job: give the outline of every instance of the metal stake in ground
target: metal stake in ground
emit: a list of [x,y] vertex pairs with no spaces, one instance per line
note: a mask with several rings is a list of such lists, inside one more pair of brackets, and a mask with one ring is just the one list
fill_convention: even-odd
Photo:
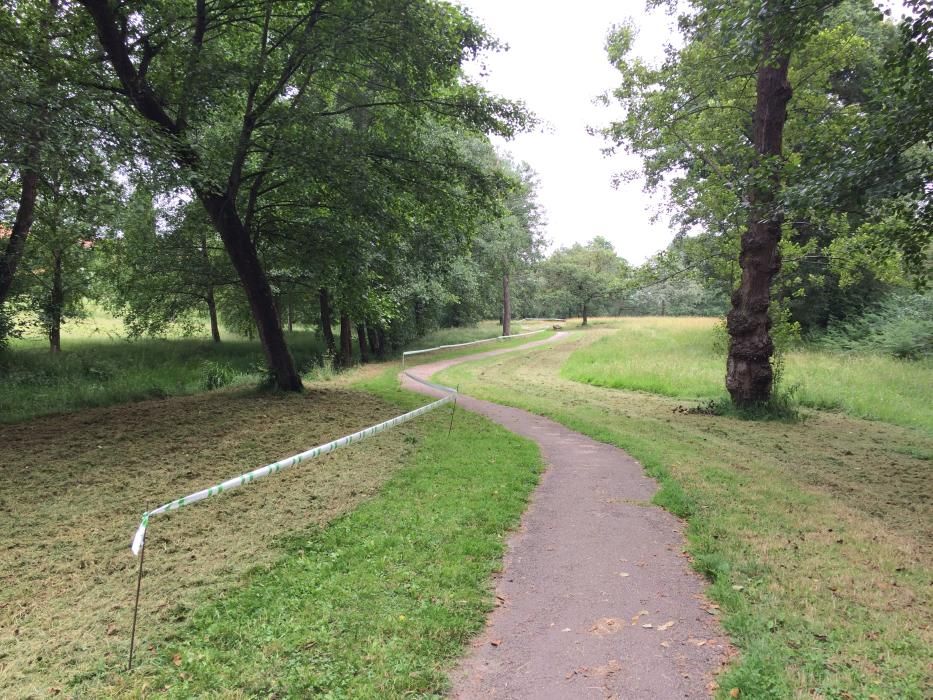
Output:
[[451,434],[454,416],[457,404],[457,399],[459,395],[459,389],[460,385],[458,384],[456,388],[456,392],[453,399],[452,403],[452,407],[450,420],[448,432],[448,439]]
[[131,633],[131,640],[129,649],[128,672],[132,670],[134,656],[135,636],[136,630],[142,578],[143,574],[143,567],[145,547],[145,539],[143,539],[139,555],[139,562],[137,583]]

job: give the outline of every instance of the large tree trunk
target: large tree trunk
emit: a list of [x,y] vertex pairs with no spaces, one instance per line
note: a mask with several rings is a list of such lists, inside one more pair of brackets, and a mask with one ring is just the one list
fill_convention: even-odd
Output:
[[[37,199],[42,149],[48,130],[49,106],[47,101],[43,101],[32,123],[23,161],[16,166],[19,172],[20,192],[16,214],[7,244],[0,256],[0,310],[8,297],[18,265],[22,257],[26,241],[34,220],[36,199]],[[57,0],[51,0],[47,6],[47,11],[40,20],[41,33],[44,37],[49,35],[53,16],[57,10],[58,4]],[[54,78],[47,78],[44,82],[44,87],[51,88],[54,83]]]
[[587,304],[583,302],[582,309],[582,326],[588,325],[588,311]]
[[381,327],[376,329],[377,345],[377,355],[381,358],[386,357],[388,350],[388,345],[385,330]]
[[8,296],[17,268],[22,256],[30,229],[34,219],[35,205],[38,188],[38,152],[35,161],[31,167],[21,169],[20,178],[20,195],[17,212],[7,244],[0,259],[0,308],[4,304]]
[[328,290],[322,287],[319,291],[320,319],[320,325],[322,334],[325,341],[326,349],[332,356],[336,355],[336,346],[332,326],[333,321]]
[[63,270],[62,251],[55,251],[53,255],[53,272],[52,287],[50,293],[50,302],[48,310],[48,332],[50,344],[50,353],[61,353],[61,322],[64,303]]
[[367,339],[365,324],[359,322],[356,327],[358,343],[360,354],[360,361],[363,363],[367,363],[370,361],[370,357]]
[[756,106],[754,116],[754,143],[758,158],[757,167],[762,170],[748,194],[749,216],[748,227],[741,240],[740,264],[742,275],[739,287],[732,295],[732,306],[727,317],[727,326],[730,338],[727,365],[726,385],[734,405],[748,407],[768,401],[771,395],[773,380],[771,360],[775,347],[770,336],[771,321],[769,314],[771,282],[781,266],[779,246],[783,216],[776,205],[780,184],[780,161],[783,131],[792,90],[787,78],[789,56],[772,56],[772,38],[765,37],[763,59],[758,69]]
[[252,314],[255,321],[268,366],[274,375],[276,387],[288,391],[302,391],[301,379],[288,348],[276,308],[274,296],[253,244],[237,213],[233,202],[225,195],[199,192],[199,196],[221,238],[246,293]]
[[502,335],[506,336],[511,335],[511,312],[510,282],[509,273],[507,272],[503,274],[502,283],[503,292],[502,329]]
[[352,327],[350,318],[346,312],[341,312],[340,319],[340,363],[342,367],[347,368],[352,365]]

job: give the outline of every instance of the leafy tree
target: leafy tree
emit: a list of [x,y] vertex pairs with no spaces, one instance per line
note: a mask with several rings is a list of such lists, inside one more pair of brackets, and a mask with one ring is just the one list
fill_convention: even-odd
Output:
[[164,152],[173,166],[181,168],[195,197],[201,202],[224,245],[245,292],[274,381],[281,389],[300,390],[301,384],[281,328],[274,291],[259,256],[255,223],[265,195],[285,183],[282,175],[307,153],[332,143],[327,137],[328,127],[362,110],[396,110],[416,115],[430,113],[480,129],[507,132],[524,118],[518,106],[489,98],[482,90],[461,80],[459,67],[464,58],[496,45],[471,18],[450,5],[419,0],[405,2],[324,0],[298,4],[281,1],[163,2],[115,4],[106,0],[82,0],[117,83],[103,76],[104,88],[121,95],[149,127],[145,134],[151,159],[159,160]]
[[191,332],[196,324],[196,313],[206,313],[209,320],[212,340],[220,342],[217,293],[220,288],[234,284],[236,279],[217,235],[200,206],[194,202],[177,203],[172,207],[168,201],[163,201],[161,226],[151,190],[138,183],[129,199],[118,228],[107,241],[99,243],[105,256],[97,276],[107,289],[106,297],[113,312],[124,319],[131,335],[160,334],[172,325]]
[[[615,95],[627,109],[627,116],[605,132],[616,142],[642,155],[650,186],[670,183],[670,194],[684,232],[701,225],[714,254],[737,246],[741,270],[729,315],[730,343],[727,383],[735,403],[744,405],[767,400],[772,383],[769,305],[775,293],[784,305],[829,285],[843,288],[842,267],[835,267],[848,251],[868,248],[866,227],[889,207],[894,188],[918,192],[902,149],[889,149],[890,159],[879,158],[871,145],[886,140],[883,80],[883,57],[894,35],[869,3],[857,0],[803,4],[771,0],[736,3],[693,2],[691,14],[680,19],[687,43],[656,69],[626,57],[634,30],[622,26],[609,37],[608,52],[623,78]],[[882,265],[868,265],[864,254],[860,273],[865,284],[886,274]],[[903,217],[894,217],[912,232],[918,229]],[[731,239],[736,243],[715,244],[716,237]],[[800,301],[798,314],[814,308]],[[813,319],[825,325],[829,314]],[[873,238],[893,241],[889,233]],[[898,246],[906,257],[910,245]],[[838,303],[838,294],[826,304]]]
[[544,241],[541,231],[542,213],[535,197],[537,185],[535,173],[525,162],[517,166],[506,161],[499,165],[513,181],[504,195],[500,212],[482,225],[475,244],[479,265],[486,275],[501,283],[501,318],[503,335],[511,335],[512,301],[511,281],[518,270],[526,270],[535,262],[540,259]]
[[627,270],[626,262],[618,257],[609,241],[602,237],[596,237],[585,245],[575,244],[570,247],[557,250],[543,263],[542,268],[553,298],[562,300],[569,307],[579,310],[584,326],[588,324],[588,316],[594,302],[607,299],[619,293],[623,276]]

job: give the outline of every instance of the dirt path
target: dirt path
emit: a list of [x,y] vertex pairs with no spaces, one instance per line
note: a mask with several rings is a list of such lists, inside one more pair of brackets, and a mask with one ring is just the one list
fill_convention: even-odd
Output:
[[[682,521],[648,502],[658,486],[628,454],[534,414],[461,395],[458,406],[484,415],[515,433],[536,441],[548,466],[517,532],[510,539],[502,573],[495,587],[499,605],[452,677],[454,698],[578,699],[601,698],[665,700],[708,697],[712,675],[727,654],[727,641],[702,596],[704,584],[683,556]],[[410,373],[424,379],[451,365],[517,350],[510,348],[411,367]],[[430,394],[434,391],[403,376],[404,387]],[[546,340],[527,344],[518,350],[555,341],[564,332]]]

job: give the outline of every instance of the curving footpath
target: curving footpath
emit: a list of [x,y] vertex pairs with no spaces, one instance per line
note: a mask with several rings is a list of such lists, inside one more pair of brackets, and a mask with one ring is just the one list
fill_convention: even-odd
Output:
[[[666,700],[709,697],[714,674],[729,653],[728,643],[702,594],[704,583],[684,558],[683,522],[649,502],[658,486],[627,453],[587,437],[550,420],[524,411],[460,395],[458,405],[483,415],[515,433],[537,442],[547,466],[518,530],[510,538],[502,572],[496,583],[497,608],[491,613],[486,630],[473,641],[469,652],[452,675],[452,697],[464,700],[474,698],[564,700],[599,698]],[[568,334],[560,334],[521,346],[415,366],[407,371],[424,380],[451,365],[550,343]],[[430,395],[443,395],[402,375],[403,387]]]

